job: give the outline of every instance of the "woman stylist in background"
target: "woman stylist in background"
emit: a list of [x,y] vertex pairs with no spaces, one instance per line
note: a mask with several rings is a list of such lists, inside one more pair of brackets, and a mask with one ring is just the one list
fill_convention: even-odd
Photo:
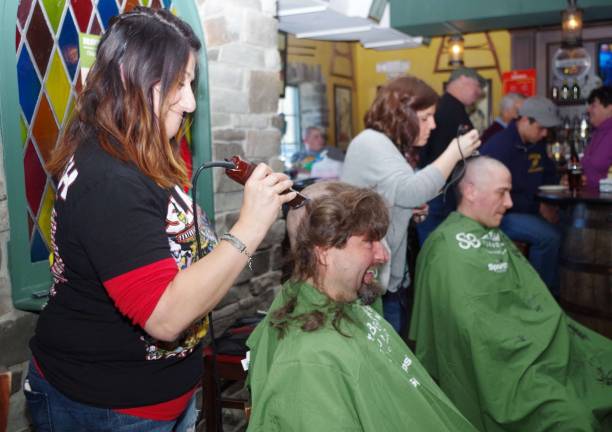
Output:
[[407,313],[400,301],[400,297],[405,295],[404,290],[410,283],[406,259],[408,227],[410,219],[416,209],[434,197],[442,187],[456,164],[464,155],[469,156],[480,144],[477,131],[473,130],[453,141],[439,158],[420,171],[415,173],[416,159],[416,148],[425,146],[431,130],[435,128],[434,115],[438,96],[432,88],[423,81],[414,77],[406,76],[392,80],[379,90],[373,103],[365,116],[366,129],[354,138],[348,147],[341,180],[362,187],[372,187],[386,199],[390,206],[390,226],[385,238],[390,250],[390,278],[387,285],[387,292],[383,297],[384,316],[398,332],[402,331],[407,321]]
[[205,257],[196,263],[192,201],[181,189],[190,183],[175,140],[184,116],[197,108],[192,88],[200,43],[189,25],[162,9],[137,8],[113,19],[99,46],[96,59],[70,121],[47,168],[58,177],[56,204],[52,215],[53,279],[49,302],[43,310],[31,343],[33,359],[24,388],[31,416],[37,431],[195,431],[195,406],[194,391],[202,375],[202,343],[208,324],[204,317],[225,295],[249,259],[240,246],[252,255],[284,204],[296,194],[280,195],[292,184],[285,175],[274,173],[265,165],[258,166],[246,184],[240,218],[219,244],[206,217],[200,214]]

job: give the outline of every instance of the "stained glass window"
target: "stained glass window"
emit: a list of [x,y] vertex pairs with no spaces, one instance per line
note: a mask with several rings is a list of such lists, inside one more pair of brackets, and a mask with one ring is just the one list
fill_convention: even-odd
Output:
[[50,216],[55,197],[56,185],[44,167],[74,104],[76,94],[80,89],[78,32],[98,34],[103,32],[112,17],[124,11],[128,11],[139,5],[155,8],[173,8],[172,0],[20,0],[18,4],[15,42],[17,61],[19,111],[27,209],[28,230],[31,262],[45,261],[49,256],[50,234]]

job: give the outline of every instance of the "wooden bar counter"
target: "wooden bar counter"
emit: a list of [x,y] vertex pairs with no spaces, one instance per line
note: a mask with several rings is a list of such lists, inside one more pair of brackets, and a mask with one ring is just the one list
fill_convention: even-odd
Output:
[[578,192],[560,191],[540,191],[538,195],[540,200],[560,206],[560,223],[563,229],[563,239],[560,257],[560,303],[570,316],[590,328],[612,339],[612,193],[605,193],[594,190],[585,189]]

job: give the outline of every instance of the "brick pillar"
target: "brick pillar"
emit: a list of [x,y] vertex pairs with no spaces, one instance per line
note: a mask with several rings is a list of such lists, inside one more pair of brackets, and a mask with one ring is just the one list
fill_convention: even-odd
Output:
[[[280,59],[277,46],[276,0],[205,0],[200,2],[200,10],[206,41],[208,61],[213,147],[213,159],[220,159],[236,154],[255,162],[265,162],[273,165],[279,154],[281,133],[274,125],[278,104]],[[285,221],[279,218],[254,256],[253,271],[245,268],[235,285],[214,312],[216,329],[218,334],[236,319],[253,313],[258,309],[266,309],[280,283],[281,252],[280,247],[285,231]],[[237,219],[242,199],[242,187],[226,177],[220,169],[214,173],[215,210],[216,228],[219,234],[226,232]]]

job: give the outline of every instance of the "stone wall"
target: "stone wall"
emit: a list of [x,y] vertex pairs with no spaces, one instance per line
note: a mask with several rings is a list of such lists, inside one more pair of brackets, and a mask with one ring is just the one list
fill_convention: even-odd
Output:
[[[277,46],[276,0],[206,0],[201,2],[201,14],[206,40],[210,89],[213,148],[213,159],[220,159],[236,154],[255,162],[265,162],[273,166],[277,165],[280,142],[280,130],[276,127],[279,86],[280,57]],[[284,237],[285,223],[280,218],[272,227],[266,239],[255,254],[252,272],[247,268],[242,272],[236,284],[214,312],[215,330],[219,333],[228,325],[239,317],[249,315],[266,308],[280,282],[282,261],[281,244]],[[242,199],[242,187],[225,176],[222,170],[214,172],[216,230],[220,235],[230,229],[237,219]]]
[[[213,158],[217,159],[236,154],[258,162],[263,161],[275,165],[279,151],[280,133],[275,126],[278,100],[280,60],[276,45],[277,41],[276,0],[198,0],[208,50],[213,142]],[[12,305],[9,275],[7,265],[7,242],[10,234],[5,183],[4,165],[0,162],[0,370],[12,370],[13,382],[8,432],[29,430],[23,395],[21,389],[29,356],[27,343],[33,332],[37,315],[14,310]],[[266,308],[279,284],[281,273],[282,257],[280,245],[284,236],[284,221],[279,218],[255,255],[253,270],[245,269],[232,289],[214,312],[217,335],[236,319]],[[219,170],[214,179],[217,232],[226,232],[237,219],[242,197],[242,187],[230,181]],[[0,135],[0,155],[3,143]]]

